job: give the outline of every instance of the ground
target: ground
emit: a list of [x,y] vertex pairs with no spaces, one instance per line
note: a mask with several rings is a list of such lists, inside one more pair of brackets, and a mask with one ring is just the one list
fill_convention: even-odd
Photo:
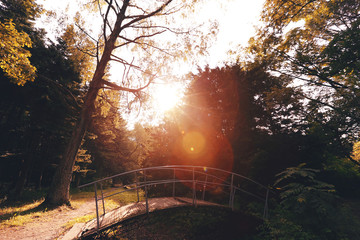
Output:
[[[145,214],[141,216],[125,222],[118,228],[113,228],[109,231],[103,233],[106,235],[95,236],[95,239],[155,239],[159,240],[166,239],[174,239],[173,235],[180,237],[175,239],[221,239],[222,236],[227,236],[227,239],[239,239],[236,237],[241,237],[241,239],[246,239],[244,234],[253,234],[255,229],[262,222],[258,219],[244,215],[238,212],[233,212],[229,209],[209,206],[198,207],[197,208],[191,207],[178,207],[173,210],[162,210],[157,213],[151,213],[149,216]],[[42,199],[28,203],[18,203],[4,207],[0,205],[0,235],[1,240],[25,239],[30,240],[61,239],[70,228],[77,222],[86,222],[95,217],[95,208],[93,192],[80,192],[72,196],[72,207],[64,206],[52,210],[41,208]],[[105,202],[107,212],[115,208],[136,202],[137,198],[137,191],[129,191],[112,197]],[[140,191],[140,201],[143,201],[143,193]],[[107,192],[110,194],[115,190],[110,188]],[[152,206],[151,202],[148,203]]]
[[232,211],[228,208],[224,208],[209,206],[199,206],[197,207],[187,206],[165,209],[153,212],[148,215],[142,215],[126,220],[120,224],[105,231],[96,236],[83,239],[86,240],[117,240],[131,239],[142,240],[166,240],[170,239],[175,240],[220,240],[218,239],[235,240],[239,239],[244,240],[252,239],[257,232],[257,227],[262,223],[261,219],[241,213],[237,211]]
[[[0,198],[0,240],[11,240],[18,239],[35,240],[60,239],[74,224],[79,222],[84,223],[96,217],[96,210],[94,199],[94,192],[90,191],[81,191],[75,190],[70,193],[71,207],[64,206],[54,209],[45,209],[39,205],[43,202],[46,191],[42,194],[31,191],[25,193],[24,200],[19,202],[2,202]],[[108,188],[104,191],[104,195],[113,195],[106,199],[105,206],[107,211],[137,201],[137,194],[136,190],[124,192],[121,194],[114,195],[112,194],[124,189],[118,187],[116,188]],[[139,191],[140,202],[144,195],[143,191]]]
[[27,240],[40,240],[61,239],[61,236],[68,230],[70,222],[80,216],[84,216],[95,213],[95,206],[94,201],[87,201],[82,203],[77,206],[71,207],[65,206],[52,210],[44,212],[39,216],[34,214],[32,221],[24,224],[23,226],[9,226],[0,228],[0,235],[2,240],[26,239]]

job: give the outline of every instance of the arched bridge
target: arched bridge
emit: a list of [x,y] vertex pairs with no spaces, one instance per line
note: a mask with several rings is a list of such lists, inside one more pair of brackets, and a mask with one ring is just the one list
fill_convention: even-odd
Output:
[[[110,227],[132,217],[162,209],[190,205],[195,206],[202,205],[218,207],[227,207],[233,210],[242,208],[250,202],[256,202],[261,208],[259,214],[266,218],[268,214],[268,198],[271,191],[265,186],[251,179],[239,174],[216,168],[200,166],[178,165],[169,165],[167,166],[162,166],[143,168],[122,173],[86,184],[78,187],[80,188],[93,186],[95,191],[96,218],[88,222],[78,230],[77,237],[90,235],[96,232]],[[135,202],[107,212],[105,206],[105,201],[112,196],[123,193],[129,191],[136,191],[137,198]],[[115,185],[120,182],[124,184],[115,191],[107,192],[102,189],[104,184],[110,184]]]

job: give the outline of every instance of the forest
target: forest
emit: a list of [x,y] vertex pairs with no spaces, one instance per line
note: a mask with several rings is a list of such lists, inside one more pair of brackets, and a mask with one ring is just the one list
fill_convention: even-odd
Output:
[[[148,121],[136,122],[131,129],[124,113],[148,111],[153,92],[151,87],[159,77],[170,74],[163,67],[181,60],[189,60],[195,66],[196,56],[205,55],[207,42],[214,38],[213,25],[206,29],[181,29],[171,25],[177,22],[170,16],[178,14],[185,18],[203,1],[170,0],[166,1],[157,0],[146,4],[142,1],[118,0],[88,0],[87,10],[99,13],[101,22],[100,31],[94,38],[86,28],[86,21],[77,14],[73,23],[64,25],[55,40],[49,40],[46,29],[35,27],[35,20],[47,13],[36,0],[0,0],[0,206],[9,202],[21,201],[30,192],[44,192],[44,204],[53,206],[70,205],[69,191],[79,185],[119,173],[143,167],[170,165],[195,165],[219,168],[247,176],[272,189],[275,193],[271,200],[270,218],[263,223],[254,239],[360,239],[360,17],[360,0],[266,0],[261,13],[261,23],[245,48],[232,51],[238,59],[217,67],[203,66],[176,79],[184,88],[184,96],[175,106],[169,109],[158,124],[152,124]],[[121,81],[111,81],[110,62],[115,62],[121,66]],[[168,32],[174,35],[166,46],[157,41],[157,37]],[[189,139],[191,151],[184,150],[181,139]],[[130,48],[134,57],[126,58]]]

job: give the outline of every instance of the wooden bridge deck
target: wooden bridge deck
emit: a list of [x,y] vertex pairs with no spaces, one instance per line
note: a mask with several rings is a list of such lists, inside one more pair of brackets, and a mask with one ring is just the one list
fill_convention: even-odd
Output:
[[[99,218],[100,229],[104,229],[120,222],[131,218],[139,215],[146,214],[146,202],[142,201],[126,205],[113,210],[100,217]],[[148,199],[149,212],[153,212],[159,210],[177,207],[185,206],[189,206],[193,205],[193,199],[180,197],[166,197],[162,198],[154,198]],[[75,239],[86,236],[96,233],[97,229],[97,222],[96,218],[84,224],[76,224],[61,240],[70,240]],[[218,204],[200,200],[196,200],[195,204],[202,206],[210,206],[225,207]]]

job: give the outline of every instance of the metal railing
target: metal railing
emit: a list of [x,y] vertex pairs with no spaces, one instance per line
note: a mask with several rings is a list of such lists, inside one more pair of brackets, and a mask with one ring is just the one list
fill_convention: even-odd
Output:
[[[165,166],[149,167],[129,171],[111,176],[79,186],[81,188],[94,185],[95,195],[94,197],[96,208],[97,230],[100,230],[100,220],[99,201],[101,201],[103,216],[106,212],[105,205],[105,199],[124,192],[136,190],[138,203],[140,199],[139,189],[144,189],[146,213],[149,213],[149,206],[148,202],[149,196],[149,188],[160,185],[172,185],[171,193],[172,197],[177,197],[176,185],[180,183],[192,193],[192,204],[196,207],[198,202],[197,192],[201,192],[201,200],[205,200],[206,192],[214,191],[214,189],[220,189],[221,192],[229,194],[229,198],[227,206],[234,210],[235,206],[235,197],[237,193],[243,193],[257,200],[265,202],[262,215],[264,219],[268,217],[268,200],[271,190],[267,187],[251,179],[239,174],[216,168],[200,166],[180,165],[169,165]],[[123,186],[117,191],[107,194],[103,189],[103,183],[109,182],[117,178],[129,178],[132,174],[134,181],[130,184]],[[170,171],[170,177],[163,179],[156,179],[156,174],[159,174],[159,171]],[[160,178],[164,178],[165,174],[161,173]],[[242,187],[242,185],[247,187]]]

